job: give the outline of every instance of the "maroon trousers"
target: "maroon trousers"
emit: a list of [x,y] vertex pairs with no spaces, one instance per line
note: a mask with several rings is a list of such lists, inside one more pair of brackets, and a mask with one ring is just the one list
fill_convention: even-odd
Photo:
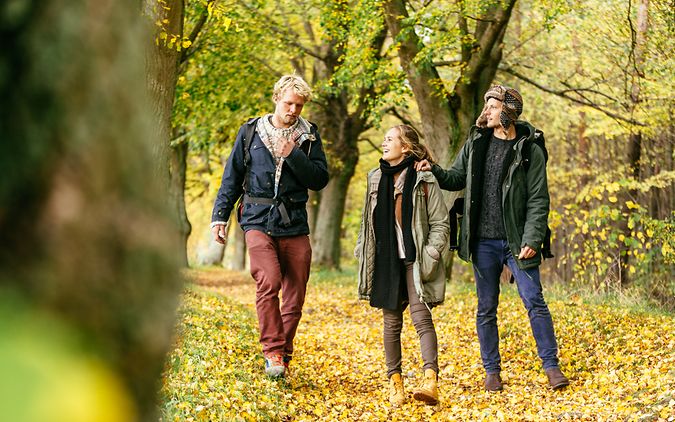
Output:
[[[311,246],[307,235],[284,237],[271,237],[260,231],[250,229],[245,235],[250,261],[250,272],[256,283],[256,307],[258,318],[261,344],[265,355],[280,353],[289,356],[293,354],[293,341],[302,313],[311,261]],[[279,297],[280,290],[282,294],[281,307]]]

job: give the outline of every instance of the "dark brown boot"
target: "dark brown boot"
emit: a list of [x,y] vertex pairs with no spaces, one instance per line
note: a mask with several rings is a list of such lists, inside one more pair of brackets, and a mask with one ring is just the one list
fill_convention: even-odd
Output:
[[485,380],[484,384],[487,391],[499,391],[503,390],[502,381],[499,372],[494,374],[487,374]]
[[554,367],[545,370],[548,380],[549,384],[553,390],[561,389],[569,385],[569,381],[563,374],[559,368]]

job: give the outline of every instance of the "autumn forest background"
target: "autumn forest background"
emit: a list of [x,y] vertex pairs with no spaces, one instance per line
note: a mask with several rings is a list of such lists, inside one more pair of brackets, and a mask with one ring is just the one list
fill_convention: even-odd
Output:
[[[12,1],[1,4],[0,103],[0,170],[0,366],[7,375],[0,382],[0,407],[11,420],[471,420],[675,420],[675,202],[674,67],[675,5],[671,0],[362,0],[308,1],[151,0],[123,2],[85,0],[42,2]],[[377,165],[383,133],[400,122],[415,126],[442,166],[449,167],[483,105],[482,93],[494,82],[515,87],[524,95],[523,118],[544,131],[546,138],[554,256],[541,266],[547,295],[560,341],[562,364],[573,385],[556,395],[545,388],[524,311],[514,287],[505,277],[499,316],[507,387],[502,395],[490,395],[480,389],[481,372],[474,326],[475,301],[470,267],[450,255],[447,303],[434,312],[440,342],[441,404],[433,409],[411,403],[396,411],[386,407],[379,314],[356,300],[355,246],[368,171]],[[231,224],[226,247],[211,241],[210,212],[224,166],[239,126],[249,118],[273,111],[272,86],[285,73],[298,73],[312,85],[315,98],[302,112],[320,128],[332,181],[309,203],[313,264],[308,302],[298,334],[297,368],[288,381],[275,382],[262,376],[251,283],[241,229]],[[406,378],[411,386],[419,379],[415,332],[406,324]],[[446,195],[449,206],[458,194]]]

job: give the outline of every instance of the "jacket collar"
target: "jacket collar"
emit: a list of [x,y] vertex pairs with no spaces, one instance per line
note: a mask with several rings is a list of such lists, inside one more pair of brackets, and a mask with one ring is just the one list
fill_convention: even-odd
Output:
[[[519,120],[515,122],[516,132],[516,139],[519,141],[524,138],[527,140],[533,140],[535,133],[535,128],[528,122],[523,120]],[[489,128],[483,128],[473,125],[470,130],[468,140],[470,142],[474,141],[480,138],[486,138],[492,135],[493,130]]]

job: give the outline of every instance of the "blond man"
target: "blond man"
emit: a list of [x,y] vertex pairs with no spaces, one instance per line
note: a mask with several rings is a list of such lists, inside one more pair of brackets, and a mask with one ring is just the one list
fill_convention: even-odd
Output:
[[[256,283],[256,305],[262,349],[265,359],[265,372],[272,377],[286,376],[293,352],[293,341],[302,313],[311,261],[311,252],[306,205],[309,189],[318,191],[328,184],[327,164],[317,127],[300,116],[304,106],[311,98],[311,89],[303,79],[295,75],[285,75],[275,84],[273,93],[274,113],[251,119],[240,128],[223,173],[222,181],[213,208],[211,228],[216,241],[224,244],[231,212],[239,200],[239,205],[235,211],[240,225],[244,232],[250,260],[250,272]],[[282,291],[283,301],[278,298]]]

